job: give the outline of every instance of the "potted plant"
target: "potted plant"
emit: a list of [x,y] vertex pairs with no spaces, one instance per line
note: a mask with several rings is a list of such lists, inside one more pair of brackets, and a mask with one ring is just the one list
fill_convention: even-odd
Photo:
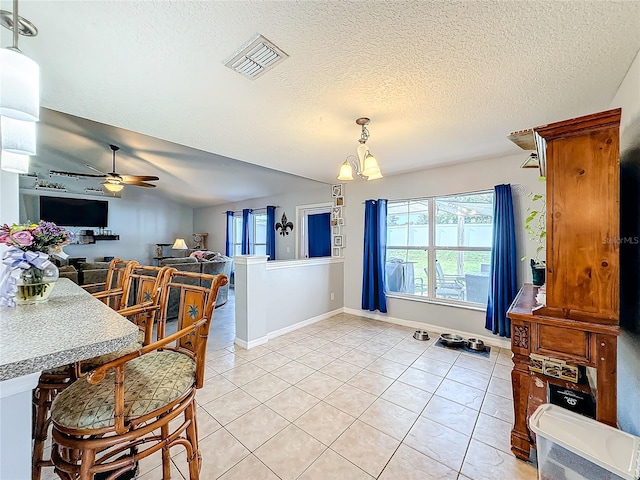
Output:
[[[530,263],[532,271],[533,286],[542,286],[545,282],[546,265],[544,260],[540,259],[541,255],[545,248],[546,244],[546,196],[543,194],[531,194],[532,200],[532,205],[528,210],[528,215],[525,221],[525,229],[530,239],[538,244],[536,250],[534,257],[530,259]],[[526,260],[526,256],[521,259]]]

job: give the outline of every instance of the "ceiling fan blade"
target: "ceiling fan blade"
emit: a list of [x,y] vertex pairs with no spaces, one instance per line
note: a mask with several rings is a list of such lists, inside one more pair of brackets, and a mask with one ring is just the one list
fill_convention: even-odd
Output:
[[144,187],[149,188],[155,188],[156,186],[157,185],[141,181],[123,181],[124,184],[128,185]]
[[92,170],[93,170],[101,174],[106,176],[108,174],[106,173],[101,171],[88,164],[85,164],[85,166]]
[[154,181],[159,180],[159,177],[155,176],[133,175],[120,175],[122,179],[125,183],[131,181]]
[[53,175],[70,176],[86,177],[97,178],[103,178],[107,176],[106,174],[97,175],[93,174],[82,173],[74,172],[59,171],[55,170],[50,170],[49,173]]

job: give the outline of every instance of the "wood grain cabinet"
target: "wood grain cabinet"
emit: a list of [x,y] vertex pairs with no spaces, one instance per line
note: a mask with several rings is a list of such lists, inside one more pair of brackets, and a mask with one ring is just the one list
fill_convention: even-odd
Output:
[[546,306],[537,305],[535,298],[538,289],[529,285],[523,286],[507,314],[512,321],[512,346],[514,366],[512,373],[515,421],[511,436],[512,451],[519,458],[528,460],[532,439],[528,426],[528,418],[538,405],[545,402],[548,377],[529,371],[529,354],[533,353],[596,368],[596,419],[612,426],[616,426],[616,347],[619,319],[619,129],[621,110],[617,109],[535,128],[534,132],[546,141],[547,211],[547,265]]

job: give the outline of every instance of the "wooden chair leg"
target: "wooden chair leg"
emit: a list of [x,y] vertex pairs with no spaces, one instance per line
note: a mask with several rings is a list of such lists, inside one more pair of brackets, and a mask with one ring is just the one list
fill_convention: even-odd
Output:
[[34,409],[33,426],[33,433],[34,443],[32,455],[32,480],[40,480],[42,467],[51,465],[51,462],[43,460],[44,452],[44,447],[48,434],[49,421],[48,420],[51,403],[55,394],[55,390],[51,389],[38,387],[34,390],[33,405]]
[[80,475],[79,480],[93,480],[94,476],[91,472],[91,469],[94,465],[96,453],[95,450],[85,449],[82,453],[82,458],[80,468]]
[[[165,444],[162,448],[162,456],[163,480],[170,479],[171,477],[171,464],[169,447]],[[170,435],[169,429],[169,425],[168,423],[161,426],[161,437],[164,442]]]
[[185,411],[185,419],[190,422],[186,432],[187,439],[192,447],[192,453],[191,458],[188,458],[189,470],[189,480],[199,480],[199,475],[202,459],[199,449],[197,432],[196,409],[195,397]]

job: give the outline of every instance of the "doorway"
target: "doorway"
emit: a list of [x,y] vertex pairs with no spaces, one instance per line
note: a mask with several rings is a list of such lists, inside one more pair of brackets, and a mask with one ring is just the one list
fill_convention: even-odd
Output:
[[327,257],[331,256],[331,231],[330,220],[332,203],[323,204],[305,205],[296,207],[296,215],[299,227],[296,242],[296,258],[301,259],[308,258]]

